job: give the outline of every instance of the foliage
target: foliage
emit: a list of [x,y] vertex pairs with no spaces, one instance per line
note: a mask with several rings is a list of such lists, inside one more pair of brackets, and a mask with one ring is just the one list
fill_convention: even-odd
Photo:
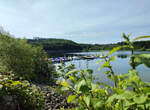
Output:
[[38,81],[42,79],[45,79],[42,81],[45,81],[50,80],[51,75],[52,77],[52,72],[55,70],[54,65],[50,64],[47,58],[47,56],[42,47],[34,47],[27,43],[26,39],[18,39],[5,34],[0,33],[0,71],[2,72],[13,71],[13,73],[20,77],[22,77],[25,79],[36,81]]
[[[50,38],[48,39],[41,38],[37,39],[28,39],[28,42],[34,46],[43,46],[45,51],[47,51],[49,53],[54,53],[52,52],[56,53],[61,52],[59,53],[69,52],[86,51],[93,51],[106,50],[110,50],[116,47],[121,46],[127,45],[127,43],[126,42],[122,42],[106,44],[82,44],[74,42],[70,40],[60,39],[54,39]],[[136,41],[141,39],[144,37],[142,36],[141,36],[135,39],[133,39],[133,46],[134,46],[136,50],[146,50],[150,49],[150,41]],[[129,50],[129,48],[122,48],[119,50]],[[147,38],[149,37],[147,36],[143,36]]]
[[150,54],[142,54],[138,55],[135,55],[135,65],[137,66],[141,64],[143,64],[148,67],[150,68],[150,62],[149,64],[150,58]]
[[[72,91],[72,95],[68,95],[67,102],[69,103],[71,102],[78,103],[78,105],[76,108],[72,108],[72,110],[149,110],[150,108],[150,83],[144,82],[142,81],[138,75],[138,71],[136,69],[137,65],[137,60],[135,55],[134,54],[134,50],[133,41],[130,41],[130,38],[124,34],[123,33],[123,37],[126,41],[126,45],[112,49],[104,58],[101,62],[103,62],[103,63],[100,68],[100,70],[104,68],[108,68],[107,69],[104,73],[110,79],[114,82],[114,86],[111,86],[100,82],[94,83],[94,80],[93,71],[89,69],[87,70],[75,70],[72,66],[67,68],[68,67],[60,67],[60,71],[62,74],[62,80],[60,83],[62,86],[62,91]],[[132,68],[132,69],[128,71],[128,73],[124,75],[120,74],[121,75],[116,75],[113,70],[111,64],[111,62],[115,60],[115,57],[111,54],[117,51],[122,48],[130,48],[131,50],[131,57],[130,64]],[[145,55],[141,55],[140,58],[144,58],[139,61],[140,64],[145,62],[143,59],[149,57]],[[146,38],[144,37],[139,37],[142,38]],[[137,41],[139,38],[138,36]],[[135,38],[134,41],[136,40]]]
[[80,51],[81,49],[81,47],[79,46],[80,45],[70,40],[58,39],[54,39],[50,38],[48,39],[44,38],[46,39],[42,38],[44,39],[38,38],[40,39],[34,39],[32,40],[30,39],[27,41],[33,45],[37,46],[42,45],[45,51],[46,50],[48,52],[57,52],[58,54],[59,50],[61,52],[63,52],[68,51],[66,52],[71,51]]
[[20,109],[23,110],[43,110],[44,106],[44,93],[40,92],[40,89],[34,85],[31,85],[28,81],[24,80],[20,81],[21,80],[14,80],[14,74],[11,73],[3,74],[1,72],[0,77],[0,101],[1,105],[2,103],[4,104],[3,107],[6,103],[6,102],[10,101],[12,105],[12,102],[16,108],[17,107],[20,110]]

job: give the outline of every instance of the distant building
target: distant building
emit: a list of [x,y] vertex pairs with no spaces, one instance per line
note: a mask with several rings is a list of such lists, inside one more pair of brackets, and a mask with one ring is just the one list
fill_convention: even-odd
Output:
[[39,37],[33,37],[34,40],[39,40],[41,38]]

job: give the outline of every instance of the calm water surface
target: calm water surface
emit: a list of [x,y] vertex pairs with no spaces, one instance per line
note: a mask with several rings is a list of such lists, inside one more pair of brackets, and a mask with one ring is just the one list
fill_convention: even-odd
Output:
[[[107,78],[105,74],[104,75],[104,71],[107,69],[103,69],[100,71],[98,71],[98,68],[100,68],[101,64],[97,64],[98,61],[102,59],[95,59],[93,60],[76,60],[68,62],[66,62],[67,65],[74,64],[75,64],[75,67],[79,70],[87,69],[88,68],[93,70],[93,73],[96,78],[100,81],[110,85],[112,84],[112,81],[108,79]],[[126,74],[131,67],[129,64],[130,56],[131,52],[127,51],[119,51],[113,54],[115,57],[115,62],[114,60],[111,64],[116,75],[117,74]],[[142,64],[138,66],[137,69],[139,71],[139,75],[140,75],[142,80],[148,82],[150,82],[150,68],[146,67],[146,66]],[[79,52],[81,53],[76,53],[74,54],[78,54],[91,55],[89,54],[96,55],[101,54],[101,52]],[[135,54],[137,54],[150,53],[150,52],[135,52]],[[108,52],[109,51],[105,51],[104,54],[107,54]],[[124,58],[118,57],[120,56],[124,56]]]

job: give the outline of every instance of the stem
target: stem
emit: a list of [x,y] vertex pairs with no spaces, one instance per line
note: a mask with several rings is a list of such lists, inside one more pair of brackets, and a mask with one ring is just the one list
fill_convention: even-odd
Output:
[[[112,71],[112,66],[109,67],[111,71],[111,73],[114,77],[115,76],[114,73],[113,69]],[[117,87],[117,83],[118,82],[114,81],[114,86]]]
[[134,51],[134,47],[131,51],[131,63],[132,69],[135,69],[135,65],[134,58],[135,60]]
[[125,109],[124,108],[123,105],[123,101],[121,99],[121,110]]
[[[107,67],[110,69],[112,75],[115,76],[114,72],[112,68],[112,66]],[[114,79],[114,86],[117,87],[117,83]],[[105,62],[109,62],[108,61],[105,57],[105,60],[104,58]]]
[[[131,53],[131,63],[132,69],[136,69],[134,60],[135,60],[134,48],[132,48]],[[134,93],[136,91],[134,87],[133,88]]]
[[[88,110],[93,110],[89,107],[88,106],[84,100],[83,98],[82,101]],[[76,95],[78,95],[78,97],[83,95],[78,94],[75,90],[70,87],[68,88],[70,89],[74,92],[75,92]]]
[[147,110],[146,107],[145,103],[144,106],[144,110]]
[[[84,79],[88,86],[88,84],[87,80],[85,76],[82,72],[81,72],[82,75]],[[94,96],[92,92],[90,92],[90,93],[93,99]],[[92,107],[93,109],[93,104]],[[92,110],[91,108],[90,110]]]
[[84,104],[85,104],[87,109],[89,110],[93,110],[89,107],[88,106],[84,100],[83,98],[82,100]]
[[86,78],[82,72],[81,73],[83,77],[86,82],[87,84],[87,82]]

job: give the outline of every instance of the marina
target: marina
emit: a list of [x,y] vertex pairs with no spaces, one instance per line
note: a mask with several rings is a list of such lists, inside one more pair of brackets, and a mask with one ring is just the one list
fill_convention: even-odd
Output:
[[76,56],[69,56],[65,57],[67,56],[62,57],[58,57],[54,58],[56,57],[50,58],[49,57],[49,61],[50,61],[54,63],[66,62],[76,60],[91,60],[99,58],[103,58],[106,56],[100,55],[80,55]]

